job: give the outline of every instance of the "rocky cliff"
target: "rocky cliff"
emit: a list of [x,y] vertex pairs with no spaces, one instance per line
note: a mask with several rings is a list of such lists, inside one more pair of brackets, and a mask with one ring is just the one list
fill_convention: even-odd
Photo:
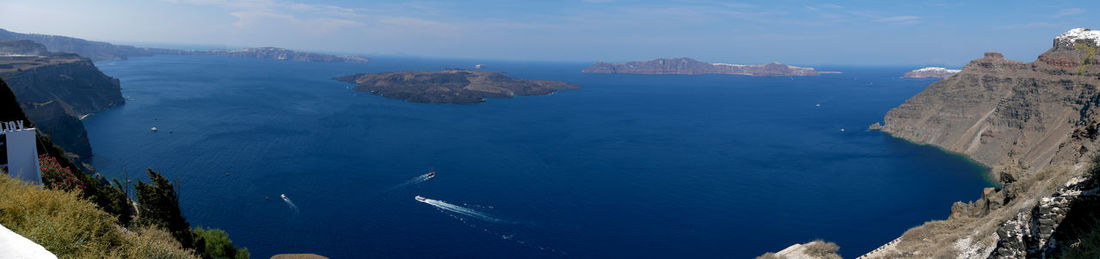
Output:
[[923,91],[887,113],[880,128],[884,132],[916,143],[932,145],[967,156],[991,168],[991,176],[1001,187],[984,189],[981,199],[968,203],[955,203],[948,220],[929,222],[906,232],[901,238],[865,256],[871,258],[916,257],[1008,258],[1041,257],[1061,248],[1051,245],[1050,239],[1078,196],[1082,180],[1083,170],[1100,145],[1100,128],[1100,60],[1095,56],[1100,48],[1100,33],[1083,29],[1074,29],[1055,38],[1053,47],[1030,63],[1005,60],[1001,54],[991,52],[965,66],[958,74],[932,84]]
[[[67,53],[40,53],[42,46],[31,48],[18,47],[26,51],[15,53],[18,55],[0,56],[0,78],[6,81],[29,119],[34,122],[41,131],[53,137],[55,142],[66,150],[82,157],[89,158],[92,154],[86,131],[78,118],[88,114],[101,111],[124,103],[118,80],[105,75],[96,68],[90,59]],[[0,41],[0,48],[16,49],[10,45],[23,46],[25,41]]]
[[579,86],[561,82],[541,80],[528,80],[511,78],[504,74],[496,72],[461,70],[454,69],[439,71],[412,71],[360,74],[336,78],[334,80],[355,83],[355,90],[368,92],[387,98],[403,99],[410,102],[427,103],[446,103],[455,104],[483,102],[485,98],[507,98],[514,96],[546,95],[562,89],[579,89]]
[[711,74],[723,74],[757,76],[816,76],[821,73],[812,68],[790,66],[775,62],[761,65],[747,65],[716,63],[708,63],[688,58],[678,58],[666,59],[662,58],[648,61],[634,61],[615,64],[600,62],[582,70],[583,73],[613,74],[675,74],[688,75]]

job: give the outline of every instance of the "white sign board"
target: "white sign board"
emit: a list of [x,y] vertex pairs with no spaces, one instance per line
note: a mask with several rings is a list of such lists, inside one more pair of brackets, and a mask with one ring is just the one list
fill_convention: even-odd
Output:
[[41,177],[36,146],[36,132],[34,128],[23,128],[23,121],[15,122],[0,122],[0,168],[13,177],[24,181],[41,184]]

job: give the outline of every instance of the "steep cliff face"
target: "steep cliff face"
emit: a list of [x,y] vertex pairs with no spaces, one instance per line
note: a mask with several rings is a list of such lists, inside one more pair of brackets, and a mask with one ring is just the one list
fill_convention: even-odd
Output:
[[[91,60],[73,54],[61,53],[38,53],[39,55],[24,51],[15,56],[0,56],[0,77],[8,84],[26,115],[43,132],[53,137],[56,143],[75,155],[86,158],[92,155],[86,132],[79,118],[88,114],[101,111],[124,103],[120,88],[119,81],[104,74],[95,67]],[[23,50],[41,50],[43,45],[27,49],[22,41],[12,42],[0,42],[0,47],[16,45]]]
[[1081,192],[1079,184],[1089,157],[1096,153],[1100,111],[1096,108],[1100,103],[1100,63],[1095,56],[1100,46],[1100,34],[1092,38],[1086,29],[1075,29],[1056,38],[1052,48],[1030,63],[1005,60],[1001,54],[992,52],[970,63],[956,75],[932,84],[928,88],[887,113],[881,130],[897,137],[963,154],[992,168],[991,177],[1002,184],[1000,189],[987,188],[979,200],[968,203],[956,203],[948,220],[930,222],[909,230],[898,240],[865,256],[874,258],[918,257],[1017,258],[1047,255],[1057,249],[1049,239]]
[[1040,170],[1053,163],[1074,164],[1080,152],[1065,149],[1065,143],[1071,140],[1074,131],[1100,119],[1094,107],[1100,102],[1097,87],[1100,83],[1100,60],[1086,58],[1091,47],[1058,44],[1041,56],[1037,62],[1025,63],[1004,59],[1000,53],[986,53],[985,57],[972,61],[958,74],[933,84],[923,91],[887,113],[882,126],[883,131],[914,142],[938,146],[950,151],[964,154],[987,166],[1016,166],[1031,172]]

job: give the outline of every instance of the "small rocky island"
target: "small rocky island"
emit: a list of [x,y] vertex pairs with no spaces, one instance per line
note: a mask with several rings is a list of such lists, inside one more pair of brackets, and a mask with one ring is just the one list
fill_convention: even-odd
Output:
[[484,98],[509,98],[516,95],[523,96],[546,95],[562,89],[580,89],[580,86],[554,81],[516,79],[499,72],[478,71],[454,69],[439,71],[411,71],[359,74],[335,78],[339,81],[355,83],[355,90],[368,92],[387,98],[402,99],[410,102],[425,103],[466,104],[484,102]]
[[722,74],[756,76],[817,76],[823,73],[831,73],[817,71],[813,68],[791,66],[776,62],[758,65],[747,65],[720,63],[709,63],[687,58],[661,58],[647,61],[634,61],[623,63],[610,63],[600,62],[582,70],[583,73],[611,74],[667,74],[690,75],[713,74]]
[[944,67],[925,67],[905,73],[902,78],[946,78],[956,74],[960,72],[961,70],[942,68]]

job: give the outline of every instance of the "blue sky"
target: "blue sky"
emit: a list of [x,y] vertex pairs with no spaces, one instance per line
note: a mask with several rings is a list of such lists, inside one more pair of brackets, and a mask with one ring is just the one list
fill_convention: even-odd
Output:
[[650,59],[660,57],[691,57],[705,61],[735,63],[761,63],[775,61],[793,64],[934,65],[960,66],[988,51],[1001,51],[1009,58],[1030,62],[1049,47],[1055,35],[1075,27],[1100,28],[1100,1],[718,1],[698,0],[664,1],[596,0],[525,1],[482,0],[448,1],[162,0],[104,0],[100,1],[0,0],[0,27],[11,31],[63,35],[110,42],[199,44],[229,46],[272,46],[325,52],[512,60],[563,61],[621,61]]

